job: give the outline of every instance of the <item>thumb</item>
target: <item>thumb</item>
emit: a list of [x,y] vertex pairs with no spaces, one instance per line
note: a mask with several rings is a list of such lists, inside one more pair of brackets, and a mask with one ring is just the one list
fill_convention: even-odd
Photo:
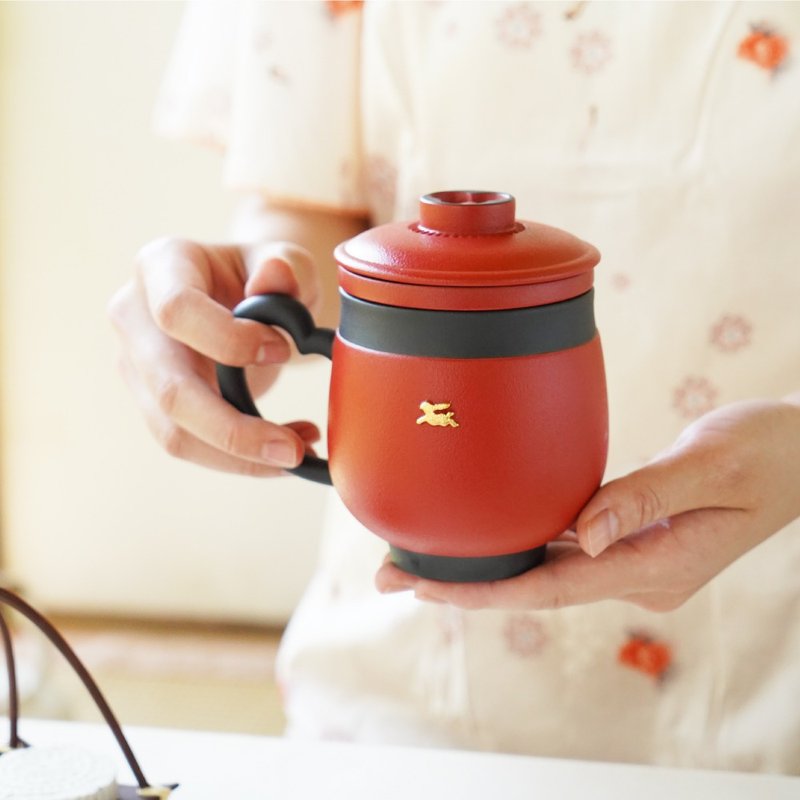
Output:
[[291,295],[307,306],[313,314],[316,310],[321,298],[321,288],[317,270],[311,253],[303,247],[290,242],[271,242],[255,248],[246,258],[246,264],[249,277],[245,286],[245,293],[248,297],[256,294],[277,293]]
[[616,541],[657,522],[693,509],[719,505],[714,499],[712,486],[706,479],[706,459],[689,449],[663,457],[646,466],[601,487],[581,512],[576,523],[579,544],[588,555],[595,557]]

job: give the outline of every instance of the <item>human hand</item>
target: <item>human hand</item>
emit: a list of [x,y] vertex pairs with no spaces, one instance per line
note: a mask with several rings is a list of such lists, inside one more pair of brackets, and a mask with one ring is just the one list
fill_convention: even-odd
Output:
[[300,463],[305,449],[320,437],[312,422],[295,422],[285,427],[240,413],[220,397],[215,374],[215,362],[248,368],[248,382],[255,396],[267,389],[277,375],[278,366],[290,357],[288,342],[277,331],[253,321],[234,319],[230,311],[243,297],[268,292],[290,294],[314,310],[320,295],[318,278],[311,254],[301,247],[283,241],[247,249],[228,245],[210,246],[174,239],[160,239],[146,246],[138,255],[134,277],[114,295],[108,311],[122,341],[120,366],[154,436],[171,455],[228,472],[262,476],[275,475]]
[[419,599],[443,602],[464,608],[549,609],[610,599],[624,600],[654,611],[674,610],[732,562],[800,515],[800,402],[749,401],[728,405],[703,417],[685,429],[674,445],[645,467],[603,486],[582,510],[572,530],[549,545],[546,563],[524,574],[504,581],[458,584],[421,579],[404,573],[386,560],[375,578],[381,592],[412,590]]

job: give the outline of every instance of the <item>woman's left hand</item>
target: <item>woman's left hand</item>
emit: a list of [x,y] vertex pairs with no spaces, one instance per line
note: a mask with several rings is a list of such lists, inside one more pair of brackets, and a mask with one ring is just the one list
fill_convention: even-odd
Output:
[[650,610],[667,611],[677,608],[728,565],[800,515],[800,403],[795,396],[792,402],[750,401],[733,404],[709,413],[686,428],[672,447],[644,467],[601,487],[578,516],[575,527],[548,546],[546,563],[520,576],[500,581],[477,583],[449,583],[423,579],[408,574],[386,561],[377,573],[376,584],[381,593],[412,590],[418,598],[465,608],[548,609],[609,599],[625,600]]

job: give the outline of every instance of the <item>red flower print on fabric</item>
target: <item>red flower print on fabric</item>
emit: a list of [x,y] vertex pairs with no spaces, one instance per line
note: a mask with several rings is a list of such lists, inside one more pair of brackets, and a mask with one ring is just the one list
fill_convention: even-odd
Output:
[[789,46],[786,38],[779,35],[766,24],[760,23],[751,25],[751,32],[740,42],[737,53],[739,57],[754,64],[763,69],[774,72],[784,64],[789,51]]
[[621,665],[634,669],[659,681],[663,681],[672,663],[672,651],[668,644],[657,640],[645,633],[636,632],[630,634],[627,642],[620,647],[617,658]]
[[332,17],[338,17],[346,13],[354,11],[359,11],[363,5],[363,0],[326,0],[326,3],[328,10]]
[[680,386],[676,388],[673,398],[673,406],[680,415],[688,419],[694,419],[712,410],[715,406],[718,394],[716,387],[707,379],[702,377],[691,376],[686,378]]
[[507,7],[502,15],[498,18],[496,23],[498,36],[501,42],[510,47],[518,49],[528,49],[541,34],[541,14],[529,3],[516,3]]
[[511,652],[523,658],[530,658],[538,655],[546,644],[547,638],[543,625],[539,620],[528,614],[516,614],[508,617],[504,627],[504,633],[507,649]]
[[740,315],[726,314],[710,329],[710,341],[716,348],[724,352],[735,352],[749,345],[751,341],[752,326],[748,320]]
[[611,40],[601,32],[595,31],[590,33],[580,35],[571,50],[572,62],[575,69],[586,74],[593,74],[605,67],[612,57]]

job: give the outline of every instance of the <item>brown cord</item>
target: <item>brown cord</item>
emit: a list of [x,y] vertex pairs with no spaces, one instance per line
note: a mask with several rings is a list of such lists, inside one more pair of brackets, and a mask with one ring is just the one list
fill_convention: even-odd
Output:
[[[145,789],[150,787],[113,712],[93,678],[70,646],[59,632],[49,621],[15,593],[0,586],[0,603],[5,603],[16,610],[28,619],[46,635],[67,661],[83,683],[113,733],[140,788]],[[1,626],[7,660],[10,688],[13,680],[13,693],[11,690],[8,697],[16,696],[16,680],[10,636],[4,619]],[[10,698],[9,712],[12,734],[12,748],[18,740],[16,733],[18,718],[18,705],[15,697],[12,706]]]
[[13,647],[10,630],[3,614],[0,610],[0,636],[2,636],[8,680],[8,698],[10,731],[9,736],[9,745],[13,750],[21,746],[18,734],[19,699],[16,675],[16,670]]

